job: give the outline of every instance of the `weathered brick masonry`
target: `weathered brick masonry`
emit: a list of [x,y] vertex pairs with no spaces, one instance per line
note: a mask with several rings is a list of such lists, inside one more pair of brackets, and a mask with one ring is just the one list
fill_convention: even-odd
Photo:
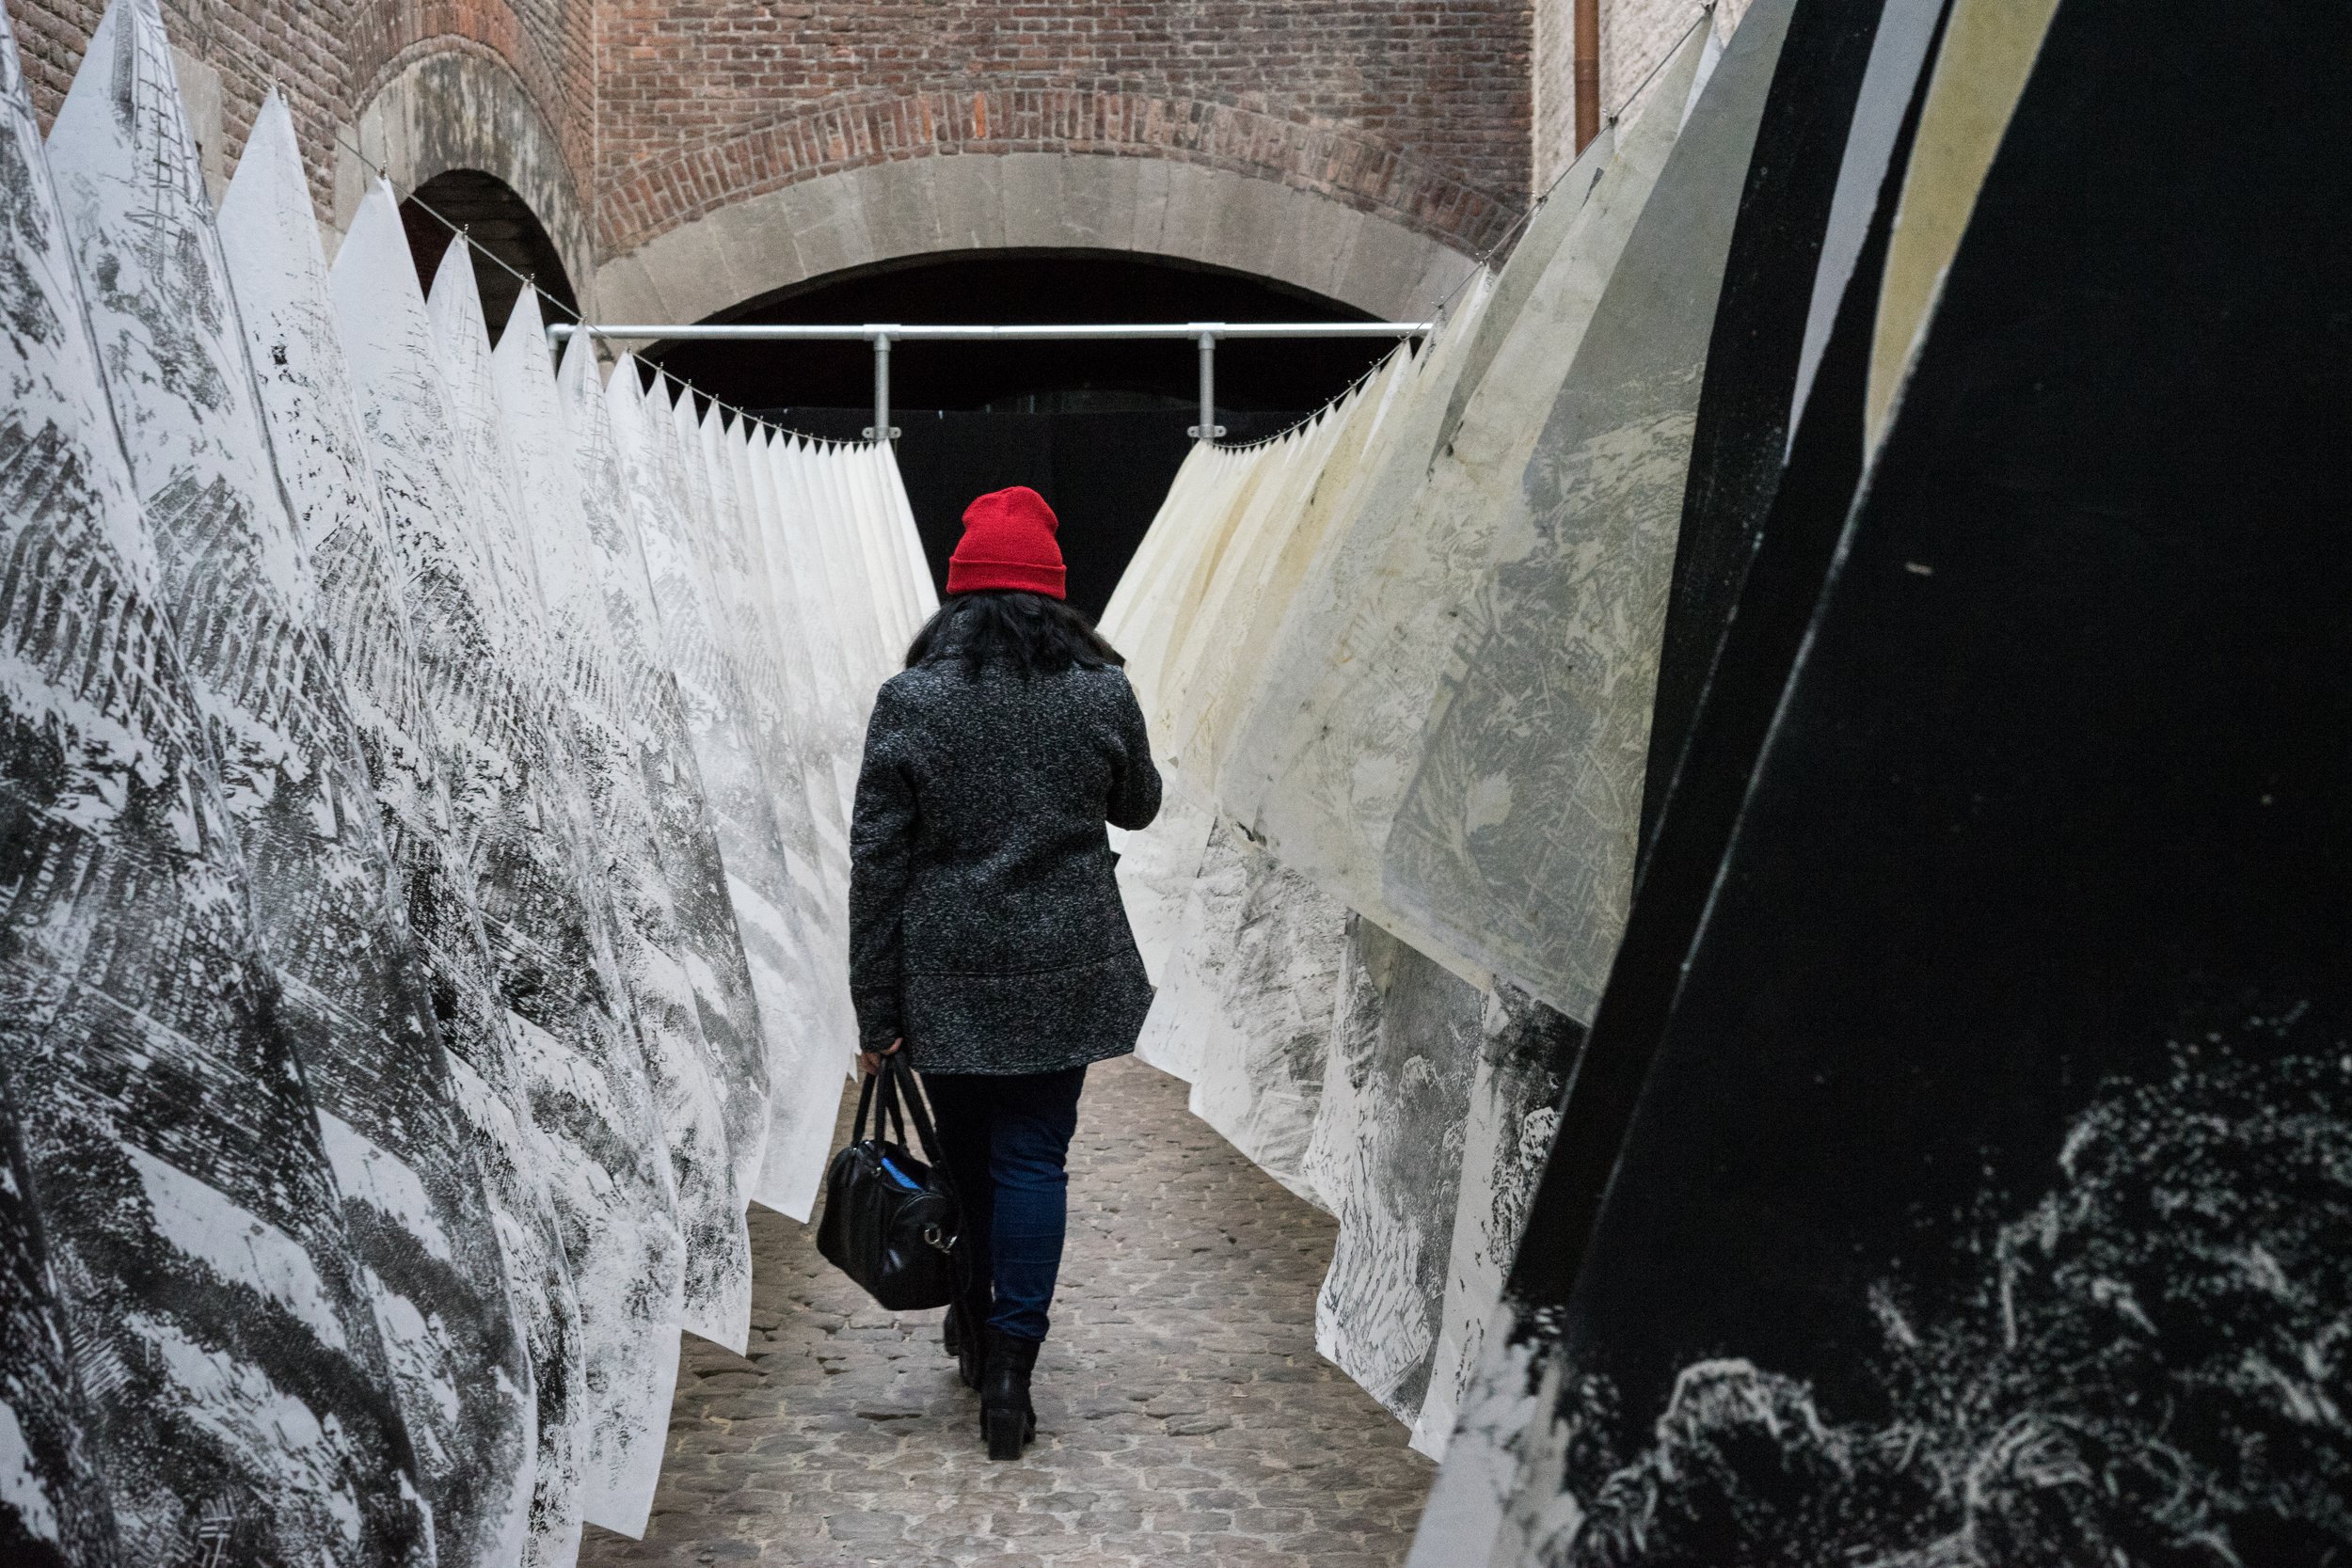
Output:
[[[174,43],[222,76],[224,147],[230,167],[266,85],[278,80],[294,107],[323,214],[331,211],[335,141],[389,79],[428,55],[468,53],[512,75],[554,133],[603,259],[743,198],[842,169],[921,156],[1047,150],[1193,161],[1322,193],[1474,253],[1497,239],[1528,196],[1531,157],[1533,23],[1530,0],[165,0]],[[7,0],[42,116],[54,114],[102,8],[97,0]]]
[[[515,75],[563,142],[583,188],[593,154],[594,0],[525,0],[514,6],[485,0],[164,0],[167,27],[176,47],[219,71],[223,92],[223,137],[231,168],[267,87],[276,82],[293,106],[321,213],[329,212],[336,136],[385,79],[416,57],[438,52],[473,53]],[[45,126],[61,101],[103,8],[103,0],[6,0],[40,116]]]
[[1041,150],[1152,155],[1201,162],[1326,192],[1474,251],[1491,241],[1525,200],[1529,173],[1531,12],[1527,1],[1232,0],[1189,4],[1147,0],[874,0],[747,7],[729,0],[616,0],[603,19],[604,232],[622,249],[734,198],[844,167],[930,153]]

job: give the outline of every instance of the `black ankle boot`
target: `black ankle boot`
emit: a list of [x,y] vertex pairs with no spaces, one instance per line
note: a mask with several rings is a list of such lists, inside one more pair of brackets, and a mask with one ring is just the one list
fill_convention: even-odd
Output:
[[980,1388],[982,1427],[991,1460],[1017,1460],[1036,1431],[1036,1418],[1030,1396],[1031,1374],[1042,1341],[1022,1339],[992,1328],[985,1331],[986,1367]]

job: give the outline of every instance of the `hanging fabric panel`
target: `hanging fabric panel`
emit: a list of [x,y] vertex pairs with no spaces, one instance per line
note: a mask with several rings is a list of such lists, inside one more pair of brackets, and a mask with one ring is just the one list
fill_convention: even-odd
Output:
[[[559,727],[557,691],[538,617],[510,499],[469,277],[437,279],[454,353],[446,359],[415,279],[391,193],[380,184],[367,196],[330,273],[330,285],[401,562],[405,607],[423,667],[456,840],[466,850],[581,1315],[584,1388],[576,1415],[582,1517],[622,1530],[643,1528],[675,1370],[681,1259],[674,1195],[630,1021],[612,1010],[622,996],[580,853],[580,787]],[[462,366],[462,384],[443,369],[449,358]]]
[[[415,650],[403,617],[392,547],[358,428],[349,368],[335,331],[325,264],[291,119],[282,98],[265,101],[220,213],[221,236],[284,485],[317,580],[315,614],[359,726],[361,750],[423,985],[444,1053],[438,1074],[384,1053],[373,1071],[420,1089],[444,1075],[457,1121],[450,1153],[421,1169],[388,1153],[436,1126],[412,1106],[380,1121],[380,1131],[330,1132],[330,1145],[367,1136],[371,1146],[342,1169],[347,1200],[374,1192],[378,1208],[396,1213],[440,1189],[486,1189],[486,1212],[466,1229],[440,1221],[441,1242],[402,1248],[405,1274],[437,1264],[455,1278],[442,1290],[498,1288],[469,1310],[412,1292],[393,1321],[431,1326],[439,1362],[412,1360],[411,1379],[434,1370],[407,1399],[410,1427],[426,1429],[425,1450],[448,1469],[434,1478],[437,1544],[444,1561],[513,1562],[524,1559],[543,1418],[566,1422],[577,1382],[578,1315],[539,1168],[520,1131],[513,1062],[488,982],[490,963],[470,889],[449,862],[448,808]],[[491,1397],[520,1399],[518,1454],[494,1457],[447,1429]],[[494,1225],[496,1235],[473,1245],[502,1259],[492,1275],[445,1239]],[[512,1339],[517,1354],[493,1353]]]
[[[253,913],[237,816],[227,807],[208,725],[235,717],[182,656],[165,556],[120,445],[75,262],[105,241],[65,211],[103,220],[139,145],[170,150],[182,114],[151,8],[121,5],[105,18],[59,119],[94,143],[54,187],[13,58],[3,130],[11,175],[8,404],[0,436],[0,523],[7,532],[4,683],[12,833],[0,1054],[83,1400],[79,1443],[56,1430],[61,1387],[49,1378],[29,1429],[43,1435],[42,1507],[11,1497],[12,1528],[80,1561],[141,1560],[186,1537],[208,1513],[249,1552],[428,1563],[431,1528],[368,1283]],[[157,339],[116,300],[105,331],[125,375],[211,346]],[[216,248],[194,255],[199,287],[219,288]],[[250,376],[232,405],[252,419]],[[185,456],[190,436],[173,432],[166,452]],[[10,1408],[36,1385],[10,1379]]]

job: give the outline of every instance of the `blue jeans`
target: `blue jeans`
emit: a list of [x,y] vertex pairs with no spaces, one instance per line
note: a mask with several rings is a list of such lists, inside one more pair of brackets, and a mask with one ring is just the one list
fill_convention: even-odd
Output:
[[971,1303],[989,1326],[1019,1339],[1043,1340],[1066,1233],[1067,1156],[1086,1069],[1081,1067],[1050,1073],[1015,1075],[925,1074],[942,1151],[962,1207],[962,1225],[972,1273]]

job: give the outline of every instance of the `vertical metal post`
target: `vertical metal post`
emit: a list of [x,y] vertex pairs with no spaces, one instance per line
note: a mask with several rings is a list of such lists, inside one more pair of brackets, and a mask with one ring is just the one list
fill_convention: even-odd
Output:
[[1187,432],[1198,440],[1211,440],[1225,434],[1225,428],[1216,422],[1215,401],[1215,357],[1216,338],[1214,332],[1202,331],[1198,336],[1199,422]]
[[873,336],[874,366],[874,424],[864,432],[868,440],[888,440],[897,438],[900,432],[891,422],[890,380],[891,337],[886,333],[878,333]]
[[1599,0],[1574,0],[1572,10],[1572,103],[1574,151],[1579,155],[1597,137],[1600,126],[1599,78]]

